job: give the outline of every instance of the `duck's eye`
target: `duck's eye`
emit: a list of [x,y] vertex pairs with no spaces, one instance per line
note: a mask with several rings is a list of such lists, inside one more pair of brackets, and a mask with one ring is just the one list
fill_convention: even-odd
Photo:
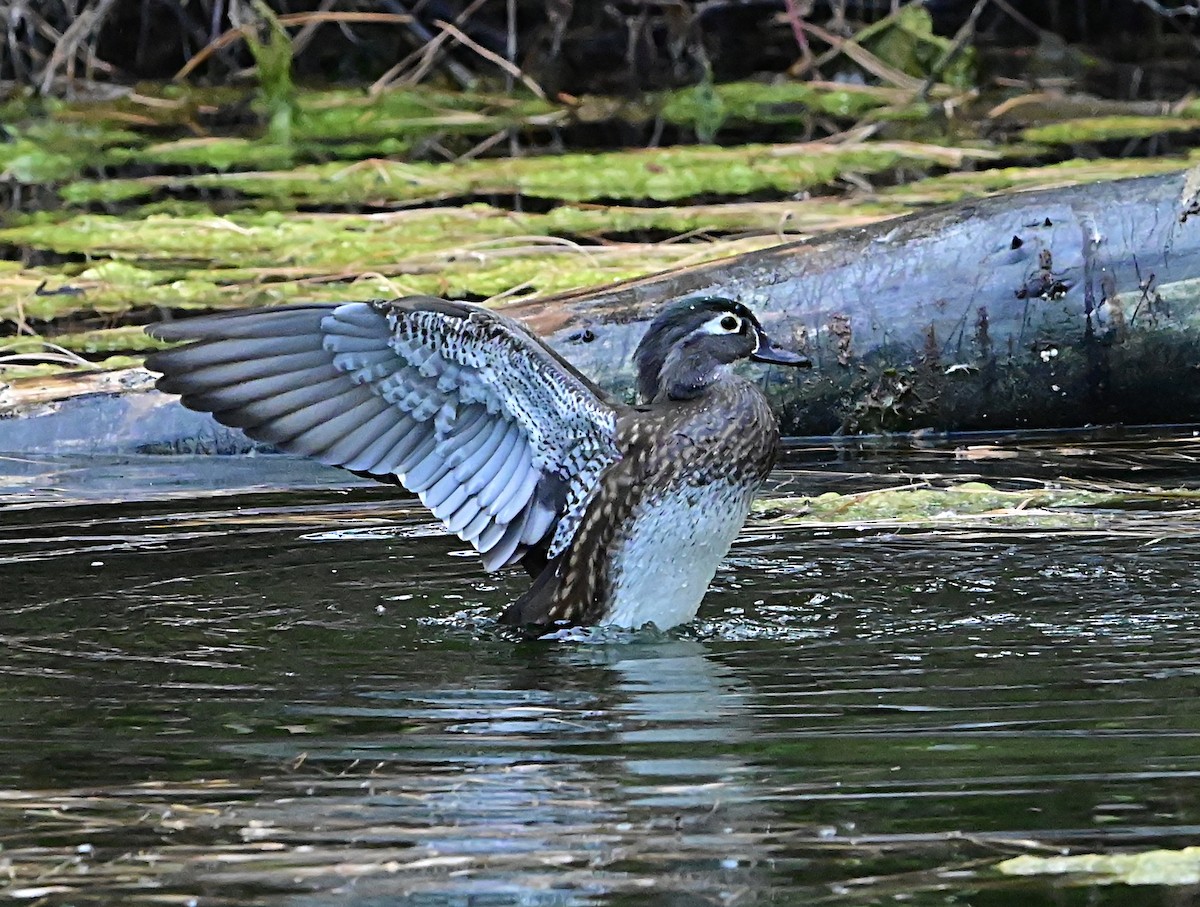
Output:
[[734,316],[728,315],[721,319],[720,326],[724,331],[734,332],[740,329],[740,320]]

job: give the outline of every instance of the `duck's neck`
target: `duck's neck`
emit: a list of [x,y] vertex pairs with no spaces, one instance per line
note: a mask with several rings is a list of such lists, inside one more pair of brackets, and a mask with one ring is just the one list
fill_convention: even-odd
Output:
[[646,402],[655,402],[693,400],[707,393],[711,387],[728,374],[728,365],[720,361],[697,346],[680,345],[672,349],[655,373],[649,374],[644,369],[639,376],[639,391]]

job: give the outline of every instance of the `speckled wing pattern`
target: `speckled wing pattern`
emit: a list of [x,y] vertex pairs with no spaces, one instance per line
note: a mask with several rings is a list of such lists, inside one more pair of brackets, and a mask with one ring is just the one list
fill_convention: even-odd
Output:
[[397,480],[416,495],[448,529],[478,550],[488,571],[516,562],[535,547],[551,559],[567,548],[604,469],[618,460],[615,405],[522,326],[483,308],[425,296],[383,302],[300,305],[184,320],[151,327],[153,336],[195,342],[149,356],[146,367],[162,373],[158,388],[181,395],[183,403],[284,451],[374,477]]

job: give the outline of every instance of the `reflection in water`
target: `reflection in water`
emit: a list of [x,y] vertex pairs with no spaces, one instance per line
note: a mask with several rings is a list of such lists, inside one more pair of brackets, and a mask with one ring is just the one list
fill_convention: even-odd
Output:
[[[1194,519],[1131,513],[1128,534],[849,530],[752,525],[719,575],[699,622],[672,635],[584,633],[553,641],[516,641],[490,617],[521,588],[518,577],[486,577],[406,501],[372,487],[269,491],[281,479],[276,460],[253,483],[256,493],[217,497],[170,472],[165,499],[139,504],[65,490],[0,509],[0,711],[0,823],[11,896],[40,903],[485,904],[783,903],[1036,905],[1130,904],[1122,889],[999,878],[987,868],[1011,853],[1189,845],[1200,832],[1200,779]],[[1137,904],[1177,903],[1181,891],[1144,889]]]
[[[497,896],[522,892],[522,903],[588,904],[600,895],[648,890],[700,894],[729,888],[749,894],[770,884],[760,865],[766,857],[758,830],[770,827],[770,812],[754,791],[755,773],[735,751],[753,736],[747,699],[730,670],[714,663],[697,641],[639,638],[536,652],[501,684],[496,677],[485,689],[448,685],[433,689],[387,688],[360,690],[356,706],[294,708],[295,722],[348,722],[336,736],[311,737],[302,744],[230,746],[237,755],[295,761],[303,754],[302,778],[292,782],[309,796],[286,797],[239,812],[255,840],[296,843],[325,849],[331,865],[344,848],[370,844],[369,871],[355,882],[350,904],[397,896]],[[587,686],[553,681],[583,673]],[[320,769],[336,785],[312,777]]]

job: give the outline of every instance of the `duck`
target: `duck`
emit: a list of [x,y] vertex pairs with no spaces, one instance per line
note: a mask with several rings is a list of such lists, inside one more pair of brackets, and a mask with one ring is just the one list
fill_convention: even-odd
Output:
[[768,402],[756,384],[732,370],[743,359],[797,368],[812,365],[807,356],[772,342],[754,313],[741,302],[716,295],[676,299],[653,318],[634,353],[638,402],[627,403],[608,395],[520,322],[480,305],[416,296],[363,302],[295,304],[174,320],[149,326],[147,332],[157,340],[184,343],[157,351],[145,359],[160,391],[179,396],[182,403],[281,451],[403,487],[415,495],[448,531],[473,547],[489,572],[520,564],[532,578],[529,588],[501,614],[501,622],[536,630],[599,625],[638,629],[650,624],[664,631],[691,621],[778,456],[781,433]]

